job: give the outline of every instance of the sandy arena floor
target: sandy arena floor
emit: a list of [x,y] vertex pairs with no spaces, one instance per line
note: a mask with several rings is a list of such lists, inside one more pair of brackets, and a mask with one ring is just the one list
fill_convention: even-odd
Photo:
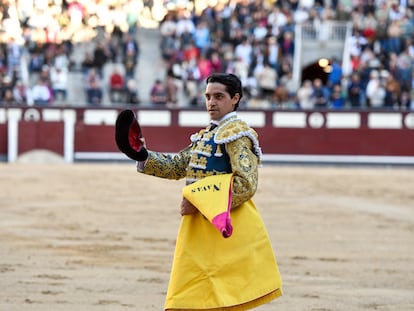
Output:
[[[132,164],[0,164],[0,311],[99,311],[137,310],[162,311],[180,216],[178,208],[183,181],[168,181],[138,174]],[[284,282],[284,296],[269,304],[256,309],[263,311],[297,311],[414,310],[414,168],[378,168],[266,166],[260,169],[260,185],[255,200],[267,226],[276,254]]]

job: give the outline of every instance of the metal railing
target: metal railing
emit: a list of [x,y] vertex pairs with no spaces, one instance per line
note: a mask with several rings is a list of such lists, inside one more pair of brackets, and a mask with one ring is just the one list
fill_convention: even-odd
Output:
[[315,21],[312,23],[304,24],[299,26],[301,29],[301,40],[320,41],[338,41],[343,42],[347,38],[349,31],[351,27],[351,23],[347,22],[343,22],[331,21]]

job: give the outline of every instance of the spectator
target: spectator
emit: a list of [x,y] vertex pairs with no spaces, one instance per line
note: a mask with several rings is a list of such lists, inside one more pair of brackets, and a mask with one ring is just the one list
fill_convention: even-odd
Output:
[[261,69],[258,70],[255,74],[255,78],[257,82],[262,99],[263,98],[267,101],[272,102],[273,100],[274,93],[276,89],[278,76],[277,71],[266,62]]
[[215,51],[213,51],[210,56],[210,60],[212,73],[218,73],[223,72],[223,68],[222,61],[220,57],[219,52]]
[[335,57],[333,57],[331,61],[331,70],[329,74],[328,75],[328,86],[331,87],[341,82],[342,76],[343,73],[342,68],[337,58]]
[[200,56],[197,62],[197,66],[200,73],[200,79],[203,80],[204,80],[212,73],[213,69],[211,61],[206,55],[200,55]]
[[99,74],[101,78],[103,75],[103,67],[107,62],[110,57],[110,55],[108,51],[103,42],[99,41],[101,42],[98,42],[93,52],[93,67],[97,69],[98,74]]
[[8,93],[13,90],[13,82],[11,77],[7,75],[2,78],[0,86],[0,101],[3,101],[6,97],[6,93]]
[[269,15],[268,14],[267,22],[272,28],[272,34],[275,36],[279,36],[282,27],[286,25],[287,23],[287,19],[286,14],[282,11],[278,5],[274,5]]
[[47,83],[48,82],[41,78],[39,78],[37,82],[33,87],[31,91],[33,101],[35,105],[39,105],[43,106],[48,105],[53,101],[52,93]]
[[150,93],[151,99],[151,103],[155,105],[166,105],[167,101],[167,94],[166,89],[161,80],[157,79],[154,83],[151,89]]
[[4,48],[5,47],[0,46],[0,73],[2,74],[6,74],[7,72],[7,59],[6,52]]
[[362,52],[364,48],[368,45],[368,42],[366,38],[362,35],[360,31],[355,29],[353,32],[353,33],[349,40],[349,47],[351,55],[359,56]]
[[402,48],[402,38],[401,40],[402,34],[401,21],[397,19],[392,21],[389,25],[387,30],[388,40],[387,46],[388,48],[388,52],[393,52],[397,54],[397,55],[401,52]]
[[124,66],[125,70],[125,75],[126,79],[133,79],[135,74],[136,62],[136,57],[133,51],[131,50],[129,50],[126,55],[123,61]]
[[405,91],[403,91],[402,93],[401,91],[401,96],[400,96],[397,104],[398,105],[393,108],[398,108],[404,110],[409,109],[411,104],[411,109],[413,109],[414,108],[412,105],[412,100],[410,97],[410,96],[409,92]]
[[138,90],[136,81],[133,79],[129,79],[126,84],[126,102],[129,104],[139,104],[140,102]]
[[163,21],[161,21],[159,29],[162,37],[162,40],[165,40],[166,38],[175,36],[177,23],[174,18],[173,13],[169,12],[166,14]]
[[347,90],[347,94],[350,104],[352,108],[360,108],[361,106],[361,100],[362,96],[363,88],[359,74],[355,72],[355,73],[352,74],[350,83]]
[[414,32],[414,24],[413,22],[406,13],[401,21],[401,29],[402,33],[401,38],[403,42],[403,43],[407,40],[411,40],[413,32]]
[[327,108],[328,106],[328,99],[330,95],[328,93],[327,89],[323,84],[321,79],[320,78],[316,78],[313,83],[313,88],[312,97],[314,101],[314,107],[317,108]]
[[389,108],[393,108],[398,106],[400,98],[401,89],[400,85],[396,79],[388,72],[386,71],[382,74],[385,79],[385,94],[384,107]]
[[87,103],[94,106],[99,105],[102,103],[103,96],[103,92],[97,80],[93,80],[88,87],[86,91],[87,95]]
[[330,95],[330,107],[334,109],[343,109],[345,106],[345,97],[343,93],[342,92],[342,88],[340,84],[336,84],[334,85],[333,86],[332,91]]
[[100,105],[102,102],[103,96],[103,92],[100,83],[100,77],[96,70],[97,69],[91,69],[88,74],[86,78],[86,90],[87,100],[88,104],[96,106],[96,105]]
[[183,61],[188,62],[195,60],[195,61],[199,58],[200,54],[200,51],[196,46],[192,40],[189,44],[183,46]]
[[70,60],[66,52],[65,45],[62,44],[57,47],[56,53],[54,57],[54,67],[59,68],[61,68],[62,71],[64,71],[68,72],[70,68]]
[[178,98],[178,88],[175,77],[172,75],[168,74],[166,80],[166,101],[167,105],[171,106],[175,106],[177,104]]
[[390,5],[390,9],[388,11],[388,16],[390,21],[392,22],[401,20],[404,16],[404,10],[401,5],[400,7],[399,5],[399,1],[395,0],[392,0]]
[[21,80],[17,80],[16,83],[13,88],[13,96],[17,104],[22,105],[29,105],[33,104],[31,98],[31,94],[30,90]]
[[267,24],[265,20],[260,20],[256,25],[253,30],[253,37],[255,40],[262,41],[265,39],[268,33],[268,31]]
[[206,22],[202,20],[197,25],[195,29],[193,34],[193,38],[195,46],[199,49],[201,53],[206,53],[210,44],[210,32],[208,26]]
[[140,47],[138,41],[132,36],[130,33],[126,34],[125,39],[122,46],[122,57],[124,61],[127,57],[133,62],[134,66],[134,68],[137,64],[139,59],[140,51]]
[[185,64],[185,66],[183,72],[184,91],[186,95],[190,100],[197,96],[200,77],[200,73],[199,68],[198,68],[196,63],[196,59],[192,59],[189,63]]
[[177,50],[176,48],[176,54],[175,56],[178,60],[181,59],[181,55],[179,56],[177,55],[181,54],[181,47],[189,44],[194,41],[193,31],[192,33],[189,29],[185,28],[179,37],[177,37],[179,40],[179,46]]
[[170,36],[168,36],[162,37],[161,42],[161,51],[162,59],[168,64],[172,63],[173,62],[178,49],[180,45],[179,41],[174,34]]
[[375,108],[380,108],[384,106],[385,97],[386,93],[385,89],[381,83],[378,71],[374,70],[373,70],[370,75],[370,79],[367,85],[366,91],[366,95],[368,100],[368,107]]
[[94,61],[92,56],[91,53],[85,51],[84,56],[81,62],[82,73],[83,72],[86,76],[87,75],[90,69],[94,68]]
[[67,97],[68,81],[68,69],[65,67],[61,67],[61,65],[54,67],[51,68],[50,73],[51,86],[53,94],[53,96],[55,100],[60,98],[61,100],[65,101]]
[[401,86],[402,89],[407,91],[410,90],[412,77],[412,70],[414,67],[414,58],[411,57],[408,48],[406,48],[397,56],[396,63],[396,77]]
[[249,75],[249,64],[244,61],[241,56],[236,56],[234,61],[232,65],[233,69],[229,72],[231,72],[238,76],[241,80],[243,85],[246,86],[248,82],[247,82]]
[[375,30],[376,40],[378,42],[379,46],[381,52],[388,52],[388,39],[387,35],[388,27],[388,22],[387,17],[381,16],[377,18],[377,26]]
[[275,36],[271,36],[266,39],[265,47],[265,51],[264,53],[266,61],[275,69],[279,72],[279,64],[281,56],[280,46],[279,45]]
[[306,7],[302,5],[303,6],[299,6],[297,10],[294,11],[293,16],[293,17],[295,24],[304,24],[310,17],[310,11],[311,7]]
[[26,105],[31,104],[30,90],[29,89],[21,80],[17,80],[15,85],[13,89],[13,96],[17,103],[21,105]]
[[290,107],[294,106],[294,102],[297,89],[296,83],[293,78],[293,74],[290,70],[290,72],[287,72],[284,76],[279,79],[279,85],[285,89],[287,93],[288,97],[288,99],[286,103],[288,107]]
[[299,106],[302,109],[309,110],[314,109],[315,103],[314,99],[312,98],[313,90],[312,81],[309,80],[305,80],[299,88],[297,92],[297,98]]
[[248,66],[250,66],[252,60],[253,48],[248,37],[243,37],[242,42],[235,47],[234,54],[236,58],[244,63]]
[[378,26],[378,21],[375,17],[373,12],[368,12],[363,16],[362,21],[362,32],[363,36],[367,39],[368,42],[371,46],[373,44],[376,38],[376,30]]
[[12,89],[5,89],[3,95],[3,96],[1,100],[2,104],[8,105],[9,104],[13,104],[17,103],[13,95],[13,93]]
[[119,69],[115,67],[110,75],[109,82],[109,89],[110,87],[109,93],[111,102],[121,102],[125,100],[125,79],[123,75],[121,73],[120,69]]
[[[336,9],[336,20],[344,22],[347,22],[351,20],[351,9],[349,8],[340,1],[334,9]],[[338,0],[334,0],[332,1],[336,1]]]
[[189,35],[188,39],[192,37],[195,31],[195,26],[193,21],[191,20],[189,11],[183,10],[179,12],[178,20],[176,24],[176,33],[177,37],[183,39],[183,36],[186,36],[187,33]]
[[23,48],[21,44],[17,41],[15,37],[11,36],[8,43],[7,44],[7,75],[11,77],[13,75],[13,71],[17,69],[19,72],[20,68],[21,60],[23,53]]
[[44,65],[45,65],[45,61],[43,53],[35,51],[36,52],[31,53],[30,59],[29,62],[29,72],[32,73],[39,73]]
[[285,58],[289,59],[293,59],[294,49],[294,42],[293,33],[289,31],[288,31],[283,34],[282,40],[280,45],[281,47],[282,54]]
[[50,65],[43,65],[41,71],[39,72],[38,79],[43,80],[46,85],[50,90],[51,95],[53,95],[53,92],[51,88],[50,68],[49,66]]
[[85,77],[85,87],[88,88],[92,83],[97,82],[99,85],[100,81],[100,77],[96,69],[95,68],[91,68],[87,73],[87,74]]
[[281,84],[276,87],[276,88],[273,95],[273,106],[279,108],[284,108],[290,106],[291,106],[291,104],[289,100],[289,93],[285,85]]

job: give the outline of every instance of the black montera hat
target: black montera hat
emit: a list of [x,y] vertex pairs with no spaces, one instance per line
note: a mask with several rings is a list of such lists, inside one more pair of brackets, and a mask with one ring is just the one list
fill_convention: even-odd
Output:
[[142,132],[139,124],[134,114],[131,110],[123,110],[118,116],[116,121],[115,128],[115,140],[119,150],[132,159],[138,161],[144,161],[148,158],[148,153],[141,140],[142,136]]

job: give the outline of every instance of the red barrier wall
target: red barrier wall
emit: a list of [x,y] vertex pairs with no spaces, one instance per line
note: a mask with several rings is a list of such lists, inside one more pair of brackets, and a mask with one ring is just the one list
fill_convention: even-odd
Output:
[[[263,154],[268,155],[326,155],[414,157],[414,112],[372,111],[269,111],[252,110],[239,112],[239,116],[244,119],[258,132]],[[95,155],[106,154],[108,159],[120,156],[114,140],[114,125],[116,116],[122,109],[108,108],[93,109],[83,108],[27,108],[13,108],[15,112],[21,110],[21,116],[18,122],[18,154],[35,149],[46,149],[63,155],[65,131],[72,126],[73,131],[73,151],[75,155],[89,154],[91,161]],[[208,118],[203,110],[179,109],[154,109],[147,107],[135,110],[141,125],[149,149],[164,152],[176,152],[186,147],[190,142],[190,135],[207,125]],[[6,116],[2,123],[0,117],[0,156],[6,158],[8,145],[8,108],[1,108],[0,115]],[[68,112],[74,114],[73,127],[67,118]]]
[[64,135],[63,122],[36,122],[30,121],[28,122],[24,121],[19,123],[19,129],[18,152],[20,154],[36,149],[44,149],[52,151],[59,154],[63,155],[63,145],[64,141],[63,139]]

